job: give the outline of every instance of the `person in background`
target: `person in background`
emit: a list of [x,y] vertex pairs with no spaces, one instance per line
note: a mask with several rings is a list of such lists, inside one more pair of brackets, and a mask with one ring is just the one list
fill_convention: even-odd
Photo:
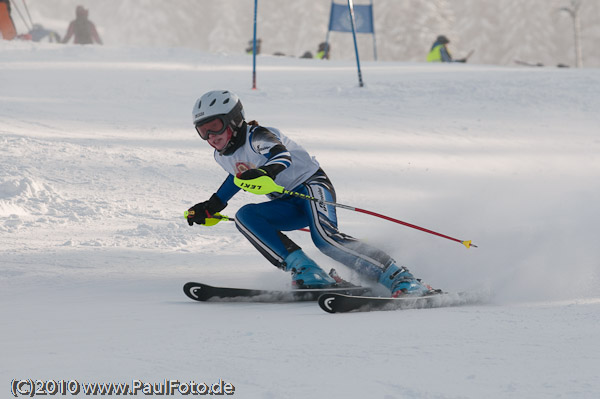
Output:
[[451,43],[445,35],[440,35],[433,44],[429,53],[427,57],[427,62],[459,62],[464,63],[468,60],[466,57],[462,59],[454,59],[447,48],[447,44]]
[[[385,287],[391,296],[413,295],[418,296],[438,292],[414,277],[407,268],[399,264],[386,253],[339,231],[335,206],[311,201],[295,196],[272,193],[268,194],[270,201],[247,204],[241,207],[235,215],[236,227],[265,258],[276,267],[291,273],[293,287],[297,289],[332,287],[345,282],[334,272],[327,273],[283,232],[309,227],[312,240],[320,251],[356,271],[364,277]],[[232,197],[241,190],[235,179],[255,187],[258,182],[273,181],[289,190],[330,202],[336,201],[336,193],[332,183],[316,159],[309,154],[303,147],[274,127],[264,127],[255,121],[246,122],[243,106],[238,96],[226,90],[216,90],[204,94],[196,102],[193,109],[193,121],[198,135],[214,149],[213,155],[216,162],[228,173],[222,184],[210,198],[191,207],[186,214],[189,226],[196,224],[211,226]]]
[[40,24],[34,24],[29,32],[32,41],[34,42],[47,41],[51,43],[60,43],[61,41],[60,35],[56,32],[45,28]]
[[329,43],[323,42],[319,44],[317,53],[316,54],[315,58],[322,59],[329,59],[330,55],[330,47]]
[[74,37],[74,44],[103,44],[99,36],[95,26],[88,18],[88,10],[80,5],[76,7],[76,20],[71,21],[66,34],[61,43],[68,43],[71,38]]
[[[249,40],[248,42],[248,46],[246,49],[246,53],[250,55],[254,54],[253,53],[254,47],[254,40]],[[261,47],[262,41],[259,37],[256,42],[256,53],[258,56],[261,52]]]

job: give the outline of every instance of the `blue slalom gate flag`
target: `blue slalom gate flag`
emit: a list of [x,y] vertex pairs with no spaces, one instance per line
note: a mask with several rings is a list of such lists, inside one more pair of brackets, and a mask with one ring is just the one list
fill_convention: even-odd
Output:
[[[348,32],[352,32],[352,28],[349,9],[347,5],[332,3],[330,18],[329,31]],[[367,5],[353,5],[355,20],[355,29],[357,33],[374,33],[372,4]]]

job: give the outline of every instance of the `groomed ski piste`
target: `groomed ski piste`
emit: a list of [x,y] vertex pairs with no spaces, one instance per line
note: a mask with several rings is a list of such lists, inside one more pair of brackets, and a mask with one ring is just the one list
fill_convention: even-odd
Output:
[[[129,383],[162,383],[166,380],[212,384],[221,380],[235,386],[234,398],[588,398],[600,397],[598,340],[600,336],[599,239],[600,211],[600,70],[362,62],[365,87],[358,88],[355,62],[258,57],[257,91],[251,89],[251,58],[241,55],[212,55],[194,50],[64,46],[0,41],[0,299],[1,337],[0,390],[8,397],[12,379]],[[476,243],[473,248],[359,213],[338,210],[341,230],[386,250],[431,286],[450,292],[486,291],[486,303],[459,307],[342,314],[325,314],[316,303],[198,303],[184,296],[181,286],[191,280],[218,286],[282,290],[289,287],[289,276],[267,263],[228,221],[209,228],[188,227],[182,212],[211,195],[225,177],[191,124],[191,108],[198,95],[216,88],[227,88],[241,96],[248,118],[280,129],[313,153],[336,185],[338,200]],[[358,276],[316,251],[305,231],[289,233],[323,268],[335,267],[341,276],[358,284]],[[222,213],[232,216],[242,204],[265,199],[241,192]]]

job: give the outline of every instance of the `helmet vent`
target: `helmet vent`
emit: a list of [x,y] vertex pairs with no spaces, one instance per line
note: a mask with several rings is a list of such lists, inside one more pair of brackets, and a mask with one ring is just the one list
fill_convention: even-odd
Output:
[[228,97],[223,103],[223,104],[227,104],[230,100]]
[[209,105],[209,106],[213,106],[216,101],[216,99],[213,99]]

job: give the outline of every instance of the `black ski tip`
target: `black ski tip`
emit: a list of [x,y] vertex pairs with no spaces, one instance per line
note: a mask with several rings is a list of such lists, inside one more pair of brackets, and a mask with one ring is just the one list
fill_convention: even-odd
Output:
[[205,301],[209,299],[212,295],[208,292],[212,287],[208,285],[200,283],[192,282],[188,282],[183,286],[183,290],[186,296],[193,300],[200,301]]
[[335,307],[334,304],[335,301],[338,296],[335,294],[321,294],[318,299],[318,303],[322,310],[323,310],[329,313],[336,313]]

